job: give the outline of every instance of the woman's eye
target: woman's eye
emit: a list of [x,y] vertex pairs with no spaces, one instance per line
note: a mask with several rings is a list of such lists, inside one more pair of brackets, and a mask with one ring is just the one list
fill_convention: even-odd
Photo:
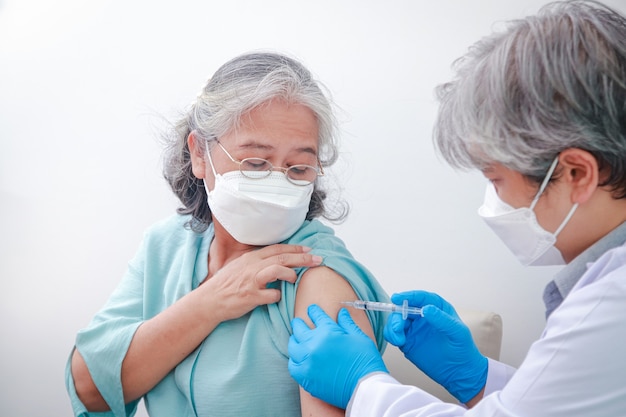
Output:
[[293,173],[297,175],[301,175],[307,172],[307,167],[296,166],[292,166],[289,170]]
[[310,166],[302,165],[296,165],[290,167],[287,172],[287,176],[293,180],[298,180],[304,181],[308,183],[315,181],[317,177],[317,171]]
[[272,168],[269,162],[265,160],[256,158],[249,158],[242,161],[241,165],[241,169],[244,170],[257,171],[268,170]]

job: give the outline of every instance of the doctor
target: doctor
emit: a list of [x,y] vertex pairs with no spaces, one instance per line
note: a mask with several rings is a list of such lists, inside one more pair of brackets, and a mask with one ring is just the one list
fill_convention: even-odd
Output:
[[437,149],[453,167],[480,169],[489,182],[480,214],[524,265],[566,265],[546,287],[547,324],[541,337],[531,347],[519,370],[480,355],[468,330],[450,304],[436,294],[418,291],[395,294],[391,300],[398,305],[407,299],[412,306],[423,306],[423,317],[404,319],[394,312],[384,329],[387,340],[401,349],[410,361],[454,395],[463,405],[444,403],[416,387],[400,385],[388,372],[375,344],[355,325],[346,309],[340,311],[336,322],[315,304],[307,310],[315,326],[312,330],[300,319],[294,319],[289,347],[291,375],[311,394],[345,409],[350,416],[612,416],[623,416],[626,412],[626,17],[598,3],[575,1],[548,4],[535,16],[510,22],[506,30],[479,41],[456,65],[456,78],[438,89],[441,105],[434,134]]

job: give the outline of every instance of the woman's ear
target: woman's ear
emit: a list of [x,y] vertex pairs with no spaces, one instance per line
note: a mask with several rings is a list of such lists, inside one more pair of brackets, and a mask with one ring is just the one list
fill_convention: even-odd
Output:
[[577,148],[570,148],[561,152],[559,156],[559,164],[562,168],[562,173],[559,179],[571,185],[571,195],[572,203],[584,203],[590,199],[594,192],[598,187],[600,174],[596,158],[590,152]]
[[205,178],[206,174],[206,162],[205,155],[206,153],[203,141],[197,137],[193,130],[188,136],[187,140],[187,144],[189,149],[191,162],[192,166],[192,171],[195,177],[200,179]]

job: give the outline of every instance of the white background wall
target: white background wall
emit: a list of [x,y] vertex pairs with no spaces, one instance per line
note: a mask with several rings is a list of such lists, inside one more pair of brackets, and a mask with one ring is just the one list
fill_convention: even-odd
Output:
[[[357,258],[369,266],[389,292],[418,288],[439,292],[459,307],[498,311],[504,319],[503,361],[519,366],[530,343],[540,335],[544,323],[541,293],[555,268],[522,268],[476,215],[486,183],[479,174],[455,172],[434,155],[430,136],[436,109],[433,88],[450,77],[450,65],[472,42],[489,33],[495,22],[535,13],[544,0],[499,0],[375,1],[369,0],[261,1],[64,0],[0,0],[0,384],[0,416],[67,416],[71,413],[64,386],[64,366],[77,331],[88,323],[120,279],[147,226],[175,211],[176,203],[160,174],[159,116],[172,117],[191,101],[217,67],[237,54],[254,49],[274,49],[299,57],[329,88],[342,111],[342,163],[331,172],[344,188],[343,195],[352,206],[351,216],[337,229]],[[626,11],[624,0],[612,0],[607,3]]]

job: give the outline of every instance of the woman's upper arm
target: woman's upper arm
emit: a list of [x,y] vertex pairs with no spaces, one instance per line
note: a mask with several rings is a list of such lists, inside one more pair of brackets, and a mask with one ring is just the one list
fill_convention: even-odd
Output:
[[[331,317],[336,320],[338,311],[343,307],[341,301],[354,301],[357,296],[351,285],[340,275],[328,267],[320,266],[321,267],[311,268],[304,273],[299,283],[296,295],[295,312],[295,316],[303,319],[308,325],[312,327],[312,323],[307,314],[307,310],[308,306],[314,303],[318,305]],[[359,310],[348,308],[353,319],[366,334],[376,341],[374,335],[371,324],[368,319],[366,314],[363,310]]]
[[[357,298],[356,294],[349,283],[342,277],[331,269],[324,266],[308,269],[300,280],[296,295],[295,316],[303,319],[309,326],[314,327],[307,314],[308,305],[316,303],[330,316],[336,320],[338,311],[342,308],[341,301],[352,301]],[[345,412],[312,396],[300,388],[302,416],[344,416]],[[363,331],[375,341],[371,325],[364,311],[350,309],[351,316]]]

